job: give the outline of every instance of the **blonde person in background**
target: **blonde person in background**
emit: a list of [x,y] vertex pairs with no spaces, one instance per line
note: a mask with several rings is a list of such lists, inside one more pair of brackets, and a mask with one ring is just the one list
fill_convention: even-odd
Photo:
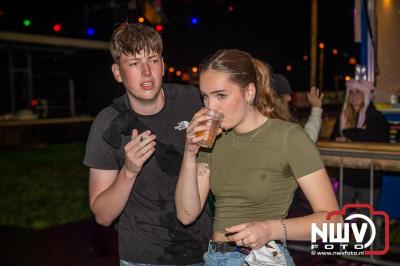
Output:
[[[267,264],[272,262],[268,259],[260,261],[254,260],[260,254],[265,255],[275,263],[279,261],[287,265],[295,265],[286,247],[286,240],[307,240],[311,238],[311,223],[316,223],[320,226],[324,222],[328,212],[338,210],[338,205],[334,193],[318,151],[310,139],[299,125],[289,122],[290,115],[270,87],[270,74],[269,67],[246,52],[232,49],[218,51],[202,63],[200,77],[200,88],[205,106],[223,113],[224,117],[221,124],[223,132],[216,141],[212,149],[199,150],[199,142],[203,140],[202,136],[196,137],[196,133],[208,128],[201,123],[209,119],[205,114],[207,110],[202,109],[196,113],[189,124],[182,165],[177,184],[175,199],[178,219],[183,223],[188,225],[194,222],[203,210],[210,188],[215,197],[215,214],[212,239],[204,256],[205,265],[241,265],[246,262]],[[290,219],[286,218],[294,193],[299,185],[312,207],[313,213],[309,215]],[[340,216],[331,222],[342,222]]]
[[[355,80],[346,81],[346,91],[345,100],[342,107],[342,111],[339,115],[337,119],[330,139],[339,142],[389,142],[390,136],[390,126],[386,118],[380,111],[376,109],[373,102],[375,93],[375,87],[370,82],[363,80],[359,81]],[[356,203],[370,203],[370,171],[362,169],[343,168],[343,204]],[[373,203],[377,204],[382,181],[383,171],[374,171],[374,196]],[[361,210],[364,214],[369,215],[365,210]]]

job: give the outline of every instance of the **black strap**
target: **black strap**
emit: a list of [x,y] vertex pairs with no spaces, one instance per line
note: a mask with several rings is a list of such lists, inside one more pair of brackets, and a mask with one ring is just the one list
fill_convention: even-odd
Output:
[[[134,129],[138,130],[139,134],[147,130],[155,132],[141,121],[140,121],[136,113],[125,105],[124,97],[119,98],[115,99],[111,107],[118,111],[118,115],[111,123],[110,127],[103,133],[102,138],[115,149],[120,149],[122,144],[122,135],[129,136],[132,134],[132,130]],[[158,164],[162,171],[172,176],[178,176],[182,159],[182,154],[171,144],[168,145],[156,140],[156,150],[154,155]]]

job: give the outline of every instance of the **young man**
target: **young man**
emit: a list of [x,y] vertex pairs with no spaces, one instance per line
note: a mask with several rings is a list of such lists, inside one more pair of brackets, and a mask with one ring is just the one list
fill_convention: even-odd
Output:
[[[323,110],[322,109],[323,93],[320,93],[316,87],[311,87],[310,92],[307,93],[307,98],[312,108],[311,113],[308,118],[304,126],[304,130],[313,142],[318,142],[319,133],[321,128],[322,118],[321,118]],[[289,82],[286,77],[280,74],[272,74],[271,81],[271,86],[272,88],[280,98],[285,107],[289,110],[290,108],[290,103],[292,100],[291,95],[292,91],[291,86]]]
[[206,251],[211,234],[211,214],[207,209],[192,225],[184,226],[177,220],[174,202],[175,187],[182,157],[187,127],[192,116],[202,105],[198,89],[194,87],[174,84],[163,84],[164,63],[161,56],[163,47],[161,36],[152,28],[138,24],[123,23],[115,30],[110,43],[110,49],[114,62],[112,69],[115,79],[124,85],[127,93],[116,99],[112,105],[102,110],[94,121],[88,138],[84,164],[90,168],[89,195],[91,209],[98,223],[107,226],[118,220],[116,226],[119,236],[119,253],[121,265],[202,265],[202,255]]

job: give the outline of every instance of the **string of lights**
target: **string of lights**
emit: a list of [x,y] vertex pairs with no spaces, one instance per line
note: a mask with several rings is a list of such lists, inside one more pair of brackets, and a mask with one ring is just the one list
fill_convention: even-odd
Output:
[[[175,29],[189,28],[195,31],[203,27],[210,27],[211,21],[215,21],[217,17],[222,17],[224,13],[232,18],[237,20],[234,13],[243,12],[243,3],[240,1],[231,2],[227,1],[219,1],[210,8],[210,4],[201,7],[193,8],[192,11],[180,16],[166,16],[161,6],[154,6],[155,2],[161,3],[161,1],[140,1],[145,4],[141,6],[138,5],[139,1],[120,1],[122,2],[111,1],[110,3],[99,4],[99,3],[85,4],[84,8],[78,8],[76,16],[76,20],[68,20],[64,17],[70,12],[67,8],[64,16],[60,15],[55,11],[42,17],[43,12],[36,13],[22,12],[15,14],[15,10],[0,6],[0,24],[2,29],[27,33],[44,33],[50,35],[63,36],[67,37],[76,36],[80,38],[98,40],[108,40],[112,28],[115,23],[106,23],[108,22],[99,20],[107,16],[112,17],[110,21],[117,21],[123,16],[127,21],[141,23],[154,26],[156,30],[166,35]],[[299,68],[308,67],[309,61],[309,56],[308,52],[301,54],[288,51],[291,55],[286,58],[286,62],[280,61],[278,66],[274,68],[279,71],[280,69],[288,74],[297,73]],[[325,56],[336,57],[341,57],[343,61],[350,65],[354,66],[358,61],[355,56],[351,55],[347,52],[326,43],[320,42],[319,49],[324,50]],[[189,64],[178,65],[176,62],[167,66],[169,75],[173,74],[185,81],[198,78],[196,72],[191,70],[199,66],[194,65],[186,66]],[[344,79],[349,79],[352,73],[343,73]]]

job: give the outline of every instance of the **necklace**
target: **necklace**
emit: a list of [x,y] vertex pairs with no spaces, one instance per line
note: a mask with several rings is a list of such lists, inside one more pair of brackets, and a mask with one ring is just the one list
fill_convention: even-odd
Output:
[[[237,136],[232,130],[233,147],[237,148],[241,148],[246,146],[252,142],[258,134],[260,130],[264,124],[266,122],[268,118],[265,118],[261,125],[257,128],[257,129],[251,136],[248,141],[247,141],[243,144],[239,144],[237,140]],[[235,137],[236,136],[236,139]]]

